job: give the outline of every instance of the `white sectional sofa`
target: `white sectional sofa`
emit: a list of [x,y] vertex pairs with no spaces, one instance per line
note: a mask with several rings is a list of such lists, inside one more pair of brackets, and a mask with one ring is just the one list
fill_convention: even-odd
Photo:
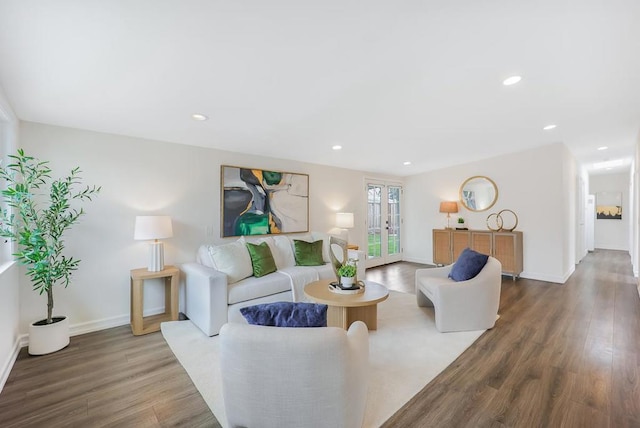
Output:
[[[224,324],[228,322],[244,322],[240,308],[257,304],[281,301],[306,301],[303,291],[305,285],[319,279],[336,279],[330,260],[330,235],[324,233],[312,232],[306,234],[276,235],[261,237],[243,237],[235,241],[215,246],[211,245],[202,245],[198,250],[195,263],[186,263],[180,266],[185,278],[186,293],[185,312],[190,320],[209,336],[217,335]],[[258,278],[254,276],[246,242],[257,243],[266,242],[270,249],[277,267],[277,271]],[[323,266],[296,266],[293,243],[294,239],[310,242],[322,240]],[[357,278],[364,279],[365,273],[365,253],[361,251],[348,250],[348,257],[359,260]]]

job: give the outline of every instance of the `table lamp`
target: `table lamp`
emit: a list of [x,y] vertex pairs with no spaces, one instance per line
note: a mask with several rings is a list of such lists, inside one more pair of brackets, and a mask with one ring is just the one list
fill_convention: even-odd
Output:
[[336,227],[342,230],[345,235],[345,239],[348,243],[348,229],[353,228],[354,226],[354,213],[336,213]]
[[453,213],[457,213],[458,211],[458,206],[457,201],[443,201],[440,203],[440,207],[439,212],[442,213],[447,213],[447,229],[451,229],[450,224],[450,214]]
[[171,216],[136,216],[134,235],[134,240],[155,240],[149,244],[149,260],[148,271],[155,272],[164,270],[164,254],[163,243],[158,240],[173,237]]

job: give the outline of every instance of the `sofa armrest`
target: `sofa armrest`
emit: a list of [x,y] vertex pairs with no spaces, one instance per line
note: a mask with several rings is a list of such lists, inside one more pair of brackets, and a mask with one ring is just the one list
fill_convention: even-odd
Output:
[[432,268],[417,269],[415,273],[415,289],[417,295],[419,291],[419,284],[423,278],[447,278],[453,266],[454,265],[446,265],[448,266]]
[[224,273],[197,263],[185,263],[180,266],[185,278],[186,295],[185,312],[188,318],[206,334],[210,336],[217,335],[221,327],[228,321],[228,302],[227,277]]

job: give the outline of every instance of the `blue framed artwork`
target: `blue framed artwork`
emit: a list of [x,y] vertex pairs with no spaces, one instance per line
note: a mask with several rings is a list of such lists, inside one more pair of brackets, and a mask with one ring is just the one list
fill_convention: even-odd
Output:
[[221,231],[222,237],[249,235],[260,235],[301,232],[307,232],[309,228],[309,176],[304,174],[221,165],[221,223]]

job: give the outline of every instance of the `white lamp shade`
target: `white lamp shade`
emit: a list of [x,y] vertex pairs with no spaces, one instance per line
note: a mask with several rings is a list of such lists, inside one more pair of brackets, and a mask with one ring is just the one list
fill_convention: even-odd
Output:
[[353,228],[354,226],[354,214],[352,213],[336,213],[336,227],[345,229],[348,228]]
[[136,216],[134,235],[134,240],[151,240],[168,238],[173,237],[171,217],[169,216]]

